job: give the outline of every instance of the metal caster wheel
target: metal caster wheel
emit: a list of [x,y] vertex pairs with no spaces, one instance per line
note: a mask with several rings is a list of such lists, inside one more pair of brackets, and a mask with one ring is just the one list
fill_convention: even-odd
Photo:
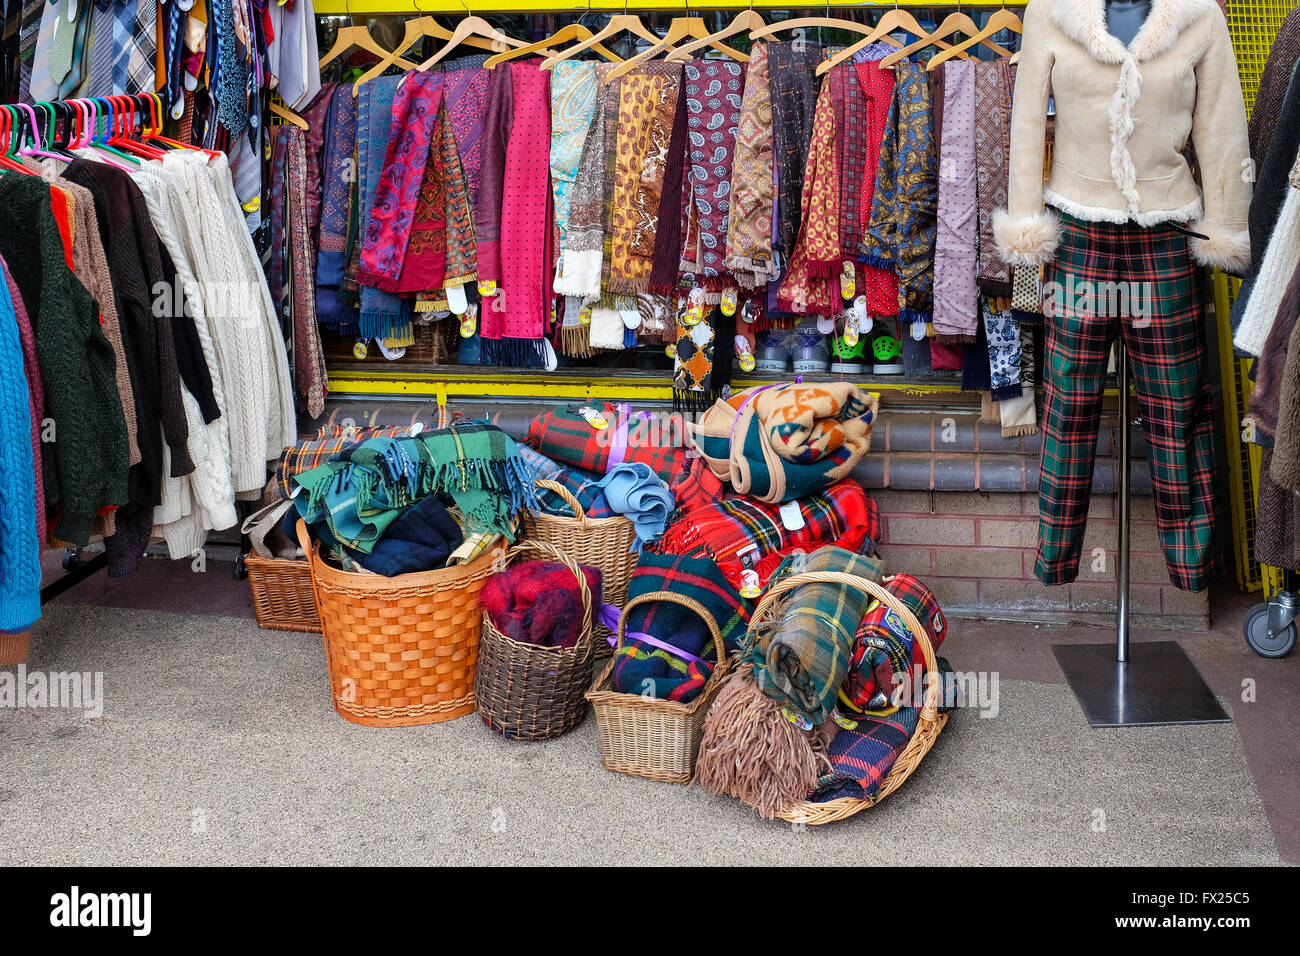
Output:
[[239,554],[235,560],[233,570],[233,577],[237,580],[241,581],[246,580],[248,576],[248,572],[245,561],[245,555]]
[[1266,658],[1275,659],[1287,656],[1295,647],[1297,640],[1297,628],[1294,621],[1270,634],[1269,625],[1270,604],[1264,603],[1253,607],[1243,622],[1243,634],[1249,646],[1259,655]]
[[82,564],[82,558],[79,551],[72,549],[66,549],[61,561],[62,568],[69,573],[78,570]]

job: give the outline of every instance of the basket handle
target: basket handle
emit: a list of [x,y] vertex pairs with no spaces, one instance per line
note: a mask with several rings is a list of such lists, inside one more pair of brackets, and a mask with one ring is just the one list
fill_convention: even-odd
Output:
[[509,565],[522,557],[547,558],[562,563],[574,574],[578,582],[584,609],[582,628],[575,649],[589,649],[593,643],[593,598],[588,585],[585,574],[575,561],[564,552],[550,544],[540,541],[524,540],[509,550],[504,559],[505,565]]
[[632,598],[623,608],[618,627],[615,653],[623,645],[630,611],[637,606],[654,601],[666,601],[679,604],[694,612],[704,621],[713,639],[716,652],[716,666],[721,666],[726,658],[724,642],[719,629],[711,614],[698,602],[692,598],[669,591],[654,591]]
[[[812,583],[830,583],[855,588],[881,601],[901,618],[921,647],[927,672],[938,673],[936,657],[925,628],[908,607],[884,587],[871,580],[843,571],[815,571],[796,574],[783,579],[765,592],[751,618],[750,633],[747,647],[751,644],[754,630],[759,624],[765,613],[778,598],[802,585]],[[927,720],[934,720],[938,711],[939,681],[933,680],[926,683],[922,717]],[[884,579],[887,584],[894,577],[890,576]]]
[[549,479],[538,479],[535,483],[537,487],[552,491],[558,494],[565,503],[572,509],[577,520],[585,527],[589,519],[587,517],[583,508],[574,495],[564,485]]
[[292,505],[292,499],[277,500],[248,516],[241,526],[241,533],[248,535],[253,551],[260,557],[272,557],[270,550],[266,547],[265,537],[282,518]]

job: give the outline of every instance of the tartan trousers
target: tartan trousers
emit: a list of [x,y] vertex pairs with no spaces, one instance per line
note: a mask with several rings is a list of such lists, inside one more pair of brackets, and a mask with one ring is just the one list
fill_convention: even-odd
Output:
[[1172,584],[1184,590],[1201,590],[1207,585],[1214,551],[1214,462],[1210,386],[1203,373],[1206,359],[1198,268],[1189,257],[1187,237],[1171,227],[1087,222],[1062,214],[1062,240],[1045,276],[1045,392],[1040,489],[1040,519],[1036,574],[1044,584],[1066,584],[1077,576],[1092,486],[1097,437],[1111,345],[1116,334],[1124,336],[1146,435],[1158,532]]

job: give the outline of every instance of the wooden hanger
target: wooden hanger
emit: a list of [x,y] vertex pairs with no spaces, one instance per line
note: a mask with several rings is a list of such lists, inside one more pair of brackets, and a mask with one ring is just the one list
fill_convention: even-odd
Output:
[[[980,29],[968,15],[963,13],[953,13],[948,16],[934,32],[899,50],[892,53],[881,61],[880,69],[891,68],[904,57],[920,51],[928,46],[936,45],[935,41],[940,38],[945,38],[960,32],[968,37],[979,33]],[[1010,56],[1010,51],[996,44],[987,41],[985,45],[1001,56]],[[962,58],[969,59],[969,54],[964,52],[958,55]]]
[[[885,12],[872,30],[861,40],[819,64],[815,75],[823,75],[835,66],[846,61],[850,61],[853,56],[873,43],[883,41],[901,49],[903,45],[891,36],[892,32],[900,30],[917,37],[927,37],[929,33],[910,12],[896,8]],[[948,44],[941,42],[934,43],[942,49],[950,48]]]
[[277,94],[271,96],[269,103],[269,110],[272,114],[281,118],[287,123],[295,126],[305,131],[309,128],[307,121],[298,114],[287,107]]
[[[672,20],[664,37],[655,44],[611,70],[609,74],[610,80],[620,77],[633,70],[641,63],[667,50],[672,50],[675,44],[689,37],[704,41],[710,40],[711,34],[704,19],[696,17],[677,17]],[[749,56],[720,42],[710,42],[709,45],[735,60],[748,63]]]
[[1008,29],[1018,34],[1023,34],[1023,22],[1017,14],[1004,8],[993,13],[983,29],[963,42],[946,51],[942,51],[930,60],[927,65],[927,71],[932,71],[936,66],[976,45],[983,43],[991,48],[997,45],[987,43],[989,38],[1004,29]]
[[[349,25],[339,28],[334,45],[319,61],[318,67],[323,68],[346,52],[355,47],[374,54],[382,58],[388,57],[391,53],[378,44],[366,26]],[[414,68],[414,64],[408,61],[395,59],[394,62],[406,69]]]
[[606,26],[589,38],[551,56],[540,65],[542,69],[549,70],[557,63],[570,58],[607,40],[621,32],[629,32],[648,41],[653,44],[657,44],[661,38],[646,27],[639,16],[624,13],[612,15]]
[[511,48],[517,48],[527,45],[525,41],[519,40],[502,33],[485,20],[477,15],[470,15],[460,21],[445,44],[416,68],[421,71],[426,71],[439,62],[450,52],[462,43],[482,47],[485,39],[489,49],[498,52]]
[[[579,23],[572,23],[561,28],[554,34],[540,41],[490,56],[485,62],[485,67],[491,69],[501,63],[537,52],[549,56],[553,53],[547,47],[555,47],[574,39],[583,40],[591,39],[593,34],[590,29]],[[596,43],[589,47],[609,62],[621,62],[623,58],[612,52],[602,44]]]
[[737,35],[747,30],[752,31],[763,28],[766,24],[762,16],[752,9],[747,9],[738,14],[729,25],[719,31],[697,39],[678,47],[664,58],[668,61],[677,61],[687,59],[695,51],[716,44],[721,41]]
[[[389,67],[396,65],[406,73],[418,68],[416,64],[401,57],[419,41],[426,37],[448,41],[453,35],[452,31],[441,25],[431,16],[426,16],[406,21],[402,40],[396,49],[381,57],[380,61],[360,76],[353,86],[354,97],[362,85],[385,73]],[[496,49],[490,41],[471,36],[464,41],[467,45],[485,49]]]

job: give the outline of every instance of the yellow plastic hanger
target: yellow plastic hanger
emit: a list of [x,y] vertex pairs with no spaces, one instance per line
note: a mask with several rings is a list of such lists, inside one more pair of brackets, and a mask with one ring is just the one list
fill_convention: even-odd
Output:
[[591,37],[551,56],[541,64],[541,68],[549,70],[557,63],[570,58],[607,40],[621,32],[628,32],[647,40],[653,44],[657,44],[661,38],[646,27],[639,16],[624,13],[612,15],[606,26]]
[[1011,11],[1004,8],[993,13],[983,29],[966,40],[948,50],[940,52],[927,63],[927,71],[932,71],[936,66],[978,44],[983,43],[991,47],[997,45],[987,43],[989,38],[1004,29],[1008,29],[1018,34],[1023,34],[1023,23],[1020,17]]
[[489,40],[488,47],[495,52],[526,46],[526,42],[509,36],[501,32],[481,17],[471,14],[460,21],[445,44],[416,68],[421,71],[426,71],[446,57],[446,55],[462,43],[481,47],[483,39]]
[[[959,33],[964,34],[968,37],[978,34],[981,30],[968,15],[958,12],[949,15],[934,32],[899,50],[892,53],[881,61],[880,69],[890,68],[900,60],[929,46],[937,45],[935,41]],[[996,44],[987,41],[985,45],[1001,56],[1010,56],[1010,51]],[[969,54],[964,52],[957,55],[968,60]]]
[[[711,34],[704,20],[697,17],[677,17],[672,20],[664,37],[655,44],[611,70],[609,74],[610,80],[620,77],[633,70],[641,63],[667,50],[672,50],[675,44],[691,36],[701,40],[708,40]],[[748,62],[749,56],[720,42],[708,44],[730,57],[742,62]]]
[[[910,12],[896,8],[884,13],[874,28],[861,40],[819,64],[815,74],[823,75],[835,66],[850,59],[857,53],[875,42],[883,41],[901,49],[903,45],[889,34],[899,29],[915,37],[927,37],[929,33]],[[942,49],[946,49],[950,46],[943,42],[934,42]]]
[[[534,53],[540,52],[548,56],[552,54],[551,49],[575,39],[588,40],[594,35],[590,29],[579,23],[572,23],[559,29],[556,33],[545,39],[514,49],[492,55],[485,62],[485,67],[491,69],[501,63]],[[607,60],[613,62],[621,62],[623,58],[612,52],[602,44],[596,43],[588,47]]]
[[664,58],[668,61],[675,61],[687,59],[697,50],[710,46],[746,31],[752,31],[763,28],[766,24],[762,16],[752,9],[747,9],[738,14],[729,25],[719,31],[697,39],[676,48]]

